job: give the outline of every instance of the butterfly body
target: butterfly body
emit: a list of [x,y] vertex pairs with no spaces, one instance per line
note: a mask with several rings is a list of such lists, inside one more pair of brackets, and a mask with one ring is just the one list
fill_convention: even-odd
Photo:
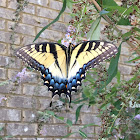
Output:
[[28,45],[24,47],[17,50],[17,56],[23,60],[33,68],[41,72],[42,76],[41,78],[44,80],[44,85],[48,86],[48,90],[52,91],[52,97],[57,94],[60,96],[63,92],[69,99],[71,103],[71,92],[73,91],[77,91],[77,86],[80,86],[82,81],[85,77],[86,70],[91,67],[93,67],[103,61],[113,56],[117,53],[118,49],[112,44],[108,42],[98,41],[87,41],[78,44],[74,47],[70,44],[68,48],[63,45],[56,43],[51,43],[47,42],[35,44]]

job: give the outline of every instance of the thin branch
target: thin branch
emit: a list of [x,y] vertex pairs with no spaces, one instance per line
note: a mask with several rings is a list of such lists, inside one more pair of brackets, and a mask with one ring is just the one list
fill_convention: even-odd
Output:
[[[93,3],[96,8],[100,11],[103,9],[99,6],[99,4],[94,0],[92,0]],[[108,23],[113,24],[113,22],[111,20],[107,15],[103,15],[103,16]],[[134,49],[137,47],[128,40],[126,41],[129,46],[130,46]],[[116,26],[115,29],[117,32],[121,32],[120,31]],[[135,50],[138,55],[140,55],[140,52],[137,50]]]

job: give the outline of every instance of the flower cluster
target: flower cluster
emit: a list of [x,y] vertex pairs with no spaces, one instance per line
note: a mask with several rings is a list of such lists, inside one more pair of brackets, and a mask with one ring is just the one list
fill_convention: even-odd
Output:
[[69,24],[67,31],[65,35],[65,39],[64,37],[61,41],[61,43],[67,47],[68,47],[70,43],[74,45],[76,45],[75,39],[74,39],[73,35],[76,31],[76,28],[74,26],[70,25]]
[[133,118],[136,120],[140,120],[140,114],[138,114]]
[[15,77],[13,81],[13,82],[17,82],[20,83],[24,81],[28,78],[29,78],[29,74],[28,76],[27,72],[25,67],[21,72],[18,72],[18,73]]
[[5,100],[6,102],[7,98],[5,97],[1,97],[0,99],[0,103],[2,103],[2,100]]

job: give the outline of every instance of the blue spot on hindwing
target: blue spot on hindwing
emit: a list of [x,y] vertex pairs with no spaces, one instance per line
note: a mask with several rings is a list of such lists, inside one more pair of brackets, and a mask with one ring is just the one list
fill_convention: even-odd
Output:
[[60,86],[60,90],[67,88],[66,87],[64,83],[61,83]]
[[51,78],[50,85],[54,87],[55,82],[53,78],[52,80]]
[[81,76],[80,73],[77,73],[76,78],[76,80],[79,80],[77,81],[81,80]]
[[72,82],[72,86],[75,86],[76,88],[77,84],[76,79],[73,79]]
[[46,77],[45,79],[48,81],[52,80],[50,79],[52,78],[50,72]]
[[54,87],[54,91],[55,90],[59,89],[58,90],[60,89],[60,85],[57,83],[55,83]]
[[67,88],[67,89],[71,91],[72,85],[72,83],[68,83]]

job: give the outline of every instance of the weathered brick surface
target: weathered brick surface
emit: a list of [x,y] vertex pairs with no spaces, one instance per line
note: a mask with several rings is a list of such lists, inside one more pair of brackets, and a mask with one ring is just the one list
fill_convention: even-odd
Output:
[[6,81],[6,69],[2,68],[0,68],[0,79],[5,79]]
[[[35,36],[35,27],[33,26],[22,24],[18,24],[20,25],[16,28],[15,32],[23,34]],[[8,22],[8,29],[11,30],[11,26],[12,27],[14,23],[12,22]]]
[[7,52],[7,45],[3,43],[0,43],[0,53],[1,55],[5,55]]
[[32,25],[35,26],[43,27],[47,25],[49,23],[48,20],[48,19],[37,17],[32,15],[24,14],[23,15],[22,22],[26,24]]
[[51,100],[52,99],[47,99],[41,98],[40,100],[39,98],[39,103],[40,107],[39,108],[40,110],[44,110],[48,108],[49,108]]
[[5,29],[5,20],[0,19],[0,29]]
[[16,135],[21,136],[33,136],[37,135],[37,124],[22,123],[9,123],[6,128],[7,130],[7,135],[18,136]]
[[22,114],[22,118],[24,122],[35,122],[37,118],[38,113],[36,111],[30,110],[24,110]]
[[[57,16],[58,14],[59,13],[55,11],[50,9],[41,7],[37,7],[37,15],[40,16],[45,17],[51,19],[55,19]],[[62,17],[60,17],[60,20],[62,20]]]
[[50,8],[54,9],[55,10],[61,10],[63,4],[62,3],[62,2],[51,0],[50,3]]
[[[62,112],[56,114],[59,116],[65,117],[64,118],[65,123],[67,120],[67,119],[71,120],[73,124],[75,124],[75,120],[76,118],[75,114],[65,112],[64,110],[64,112],[60,111]],[[64,122],[58,119],[54,118],[53,119],[54,123],[64,123]],[[80,116],[79,119],[77,122],[77,124],[80,124]]]
[[[47,86],[43,86],[37,85],[39,86],[31,85],[27,84],[29,85],[25,84],[24,84],[23,89],[23,94],[27,95],[31,95],[40,96],[51,97],[51,92],[49,92]],[[43,85],[43,84],[44,83],[40,84]]]
[[[81,130],[89,136],[87,137],[91,137],[94,138],[94,127],[89,127],[91,128],[85,128]],[[81,126],[72,126],[70,130],[71,133],[75,132],[79,132],[79,128],[80,129],[83,127]],[[72,138],[77,137],[81,138],[80,134],[79,133],[75,133],[73,134],[69,137],[74,137]]]
[[32,97],[28,97],[18,96],[10,96],[8,100],[7,106],[9,107],[20,108],[38,108],[38,104],[36,98]]
[[21,119],[21,111],[20,110],[12,109],[0,109],[0,120],[3,121],[20,121]]
[[31,14],[35,14],[35,6],[30,4],[28,4],[26,8],[25,6],[24,12],[27,13]]
[[[80,140],[82,139],[78,139],[76,138],[77,139],[71,138],[64,138],[63,140]],[[56,140],[60,140],[62,139],[57,138],[59,139],[53,139]]]
[[69,14],[65,14],[64,17],[64,22],[69,23],[71,19],[70,15]]
[[49,3],[49,0],[29,0],[29,3],[31,3],[44,6],[47,7]]
[[21,138],[17,138],[14,137],[10,138],[4,138],[4,140],[21,140]]
[[42,133],[43,133],[44,136],[62,136],[60,137],[67,135],[67,127],[62,125],[61,126],[57,125],[45,125],[42,127],[42,131],[44,132],[39,131]]
[[[12,43],[12,41],[10,39],[11,33],[3,31],[0,31],[0,40],[1,42]],[[16,34],[15,37],[15,44],[19,44],[20,42],[20,36]]]
[[15,9],[16,9],[17,5],[17,4],[16,0],[8,0],[8,8]]
[[128,45],[126,43],[122,43],[121,54],[126,55],[130,55],[130,53]]
[[124,74],[125,76],[125,74],[130,75],[130,74],[132,71],[132,67],[131,66],[119,65],[118,70],[122,73],[120,74]]
[[[43,33],[41,33],[40,37],[52,40],[58,40],[62,38],[63,36],[64,35],[60,32],[55,31],[46,29]],[[38,32],[42,29],[38,28]]]
[[67,27],[66,29],[66,25],[62,23],[58,22],[56,23],[54,23],[51,27],[52,30],[55,30],[60,32],[64,32],[65,34]]
[[[6,106],[6,100],[2,98],[7,98],[2,94],[0,94],[0,100],[1,98],[0,106]],[[1,82],[0,81],[0,83],[1,83]]]
[[6,7],[6,0],[0,0],[0,6]]
[[98,125],[102,124],[99,122],[101,122],[100,118],[95,115],[91,114],[82,114],[81,116],[82,124],[88,124],[92,123]]
[[4,135],[4,130],[5,124],[4,123],[0,123],[0,128],[4,128],[0,131],[0,136]]
[[3,8],[1,6],[0,11],[0,18],[9,19],[15,18],[14,17],[13,13],[14,11],[9,9]]
[[[9,94],[21,94],[21,85],[17,85],[11,82],[9,84],[8,80],[6,83],[1,86],[0,87],[0,93]],[[2,82],[2,81],[1,80],[1,82]]]
[[22,35],[21,38],[21,42],[20,47],[22,47],[29,44],[33,44],[34,37],[30,36],[28,36]]
[[21,140],[54,140],[51,138],[24,138]]

